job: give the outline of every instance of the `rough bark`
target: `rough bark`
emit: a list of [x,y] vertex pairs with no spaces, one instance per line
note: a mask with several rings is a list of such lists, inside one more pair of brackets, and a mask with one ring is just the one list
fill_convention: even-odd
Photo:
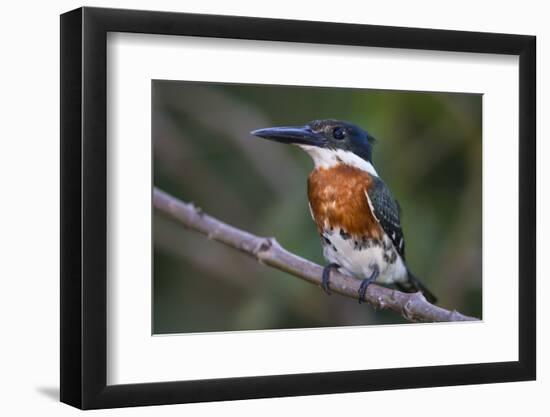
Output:
[[[313,284],[321,286],[323,268],[316,264],[287,251],[273,237],[260,237],[227,224],[205,213],[198,207],[190,203],[183,202],[155,187],[153,194],[153,204],[156,209],[178,222],[188,229],[196,231],[205,235],[210,239],[215,240],[249,255],[255,258],[263,264],[283,271]],[[421,322],[475,321],[479,319],[464,315],[456,311],[451,311],[429,303],[420,292],[412,293],[405,293],[375,284],[371,284],[367,289],[365,298],[367,303],[376,309],[390,309],[400,314],[408,321]],[[331,291],[357,300],[361,280],[331,270],[330,287]]]

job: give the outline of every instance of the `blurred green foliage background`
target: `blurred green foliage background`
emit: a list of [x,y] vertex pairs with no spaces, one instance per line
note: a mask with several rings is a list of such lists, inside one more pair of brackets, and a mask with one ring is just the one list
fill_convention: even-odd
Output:
[[[250,130],[278,125],[302,125],[314,119],[336,118],[346,120],[361,126],[379,140],[374,149],[373,164],[403,208],[402,222],[407,246],[407,260],[410,267],[438,297],[441,306],[481,318],[482,248],[482,95],[328,88],[205,83],[155,80],[152,84],[154,185],[187,202],[191,201],[213,216],[258,235],[273,236],[287,249],[303,257],[324,265],[319,238],[309,213],[305,182],[312,167],[312,160],[300,149],[259,139],[250,135]],[[325,295],[321,289],[294,277],[261,265],[247,256],[185,229],[155,211],[154,218],[153,334],[400,323],[404,320],[394,312],[378,312],[349,298]]]

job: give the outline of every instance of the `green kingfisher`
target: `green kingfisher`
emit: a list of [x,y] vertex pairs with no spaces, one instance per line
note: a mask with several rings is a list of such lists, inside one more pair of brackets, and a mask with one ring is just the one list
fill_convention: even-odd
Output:
[[296,145],[309,154],[314,161],[314,168],[308,178],[307,189],[310,211],[321,239],[324,257],[327,262],[322,275],[322,288],[330,295],[330,271],[334,269],[362,280],[358,295],[359,303],[364,301],[368,285],[374,282],[382,284],[393,284],[401,290],[408,292],[421,291],[430,302],[437,301],[433,295],[408,268],[405,261],[405,243],[400,221],[400,206],[376,171],[372,161],[372,148],[375,140],[368,132],[349,122],[329,119],[313,121],[303,126],[295,127],[273,127],[254,130],[253,135],[278,142]]

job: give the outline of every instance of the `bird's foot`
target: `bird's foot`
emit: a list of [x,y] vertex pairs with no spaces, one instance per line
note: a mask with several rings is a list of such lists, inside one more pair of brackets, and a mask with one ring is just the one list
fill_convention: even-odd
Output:
[[323,268],[322,277],[322,288],[326,294],[330,295],[331,293],[329,287],[329,285],[330,273],[332,269],[337,269],[341,266],[335,263],[330,263]]
[[358,289],[359,297],[358,302],[360,304],[366,301],[365,297],[368,286],[375,281],[378,277],[379,273],[379,269],[377,264],[372,265],[372,271],[370,276],[367,278],[362,280],[360,286],[359,291]]

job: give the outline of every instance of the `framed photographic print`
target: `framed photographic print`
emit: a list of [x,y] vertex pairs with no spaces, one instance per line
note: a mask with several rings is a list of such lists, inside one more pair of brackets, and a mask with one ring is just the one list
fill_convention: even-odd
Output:
[[61,15],[61,401],[85,409],[529,380],[536,376],[535,327],[535,38],[531,36],[113,9],[82,8]]

